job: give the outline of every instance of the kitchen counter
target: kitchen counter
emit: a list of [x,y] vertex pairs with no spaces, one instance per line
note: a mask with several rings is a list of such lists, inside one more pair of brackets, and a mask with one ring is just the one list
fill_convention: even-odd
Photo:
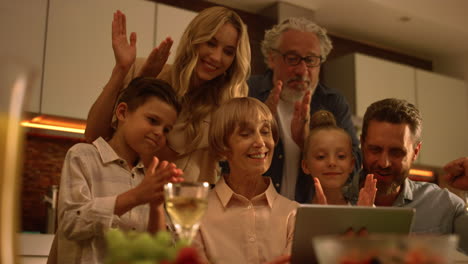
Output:
[[54,234],[38,234],[22,233],[18,233],[19,250],[19,254],[22,264],[46,264],[47,260],[54,237]]

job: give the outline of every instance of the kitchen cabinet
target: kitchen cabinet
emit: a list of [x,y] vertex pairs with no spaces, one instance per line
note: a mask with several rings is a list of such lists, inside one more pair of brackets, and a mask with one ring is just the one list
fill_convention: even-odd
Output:
[[423,125],[422,138],[423,142],[419,160],[420,164],[428,164],[441,167],[448,162],[459,157],[468,156],[468,93],[467,86],[465,81],[422,70],[415,70],[416,78],[417,105],[423,118]]
[[148,1],[122,0],[85,0],[81,1],[49,0],[43,79],[41,109],[41,113],[81,119],[86,119],[89,110],[109,78],[115,61],[111,44],[111,25],[114,12],[118,9],[124,12],[127,18],[127,32],[137,32],[137,56],[147,56],[154,46],[155,3]]
[[386,98],[395,98],[404,99],[416,105],[420,111],[423,118],[423,143],[419,158],[416,163],[426,165],[441,167],[449,161],[459,157],[467,155],[468,141],[466,134],[468,130],[468,93],[467,86],[465,81],[391,62],[357,53],[348,55],[326,62],[323,66],[323,82],[330,87],[340,90],[350,103],[353,113],[359,117],[363,117],[366,109],[373,102]]
[[379,100],[390,97],[404,99],[415,104],[416,96],[414,73],[414,68],[408,66],[387,61],[373,57],[357,53],[353,53],[327,62],[323,65],[324,71],[324,83],[331,87],[340,90],[347,99],[354,114],[362,118],[368,106],[372,103]]
[[170,36],[173,40],[173,44],[171,49],[171,53],[168,59],[168,63],[172,65],[180,40],[180,39],[186,28],[191,21],[198,13],[193,11],[187,10],[163,4],[157,4],[156,8],[155,41],[156,45],[159,45],[166,37]]
[[38,234],[18,233],[17,236],[19,247],[19,258],[23,264],[46,264],[51,248],[53,242],[54,236],[53,234]]
[[119,9],[126,14],[128,35],[133,31],[137,33],[137,56],[146,57],[156,45],[168,36],[173,37],[174,43],[169,63],[173,61],[180,38],[186,27],[197,13],[163,4],[157,4],[151,1],[129,0],[70,1],[60,0],[19,0],[6,2],[0,10],[0,28],[3,36],[8,36],[9,41],[2,42],[2,56],[7,55],[31,67],[35,74],[34,83],[29,91],[26,103],[26,111],[37,113],[82,119],[86,119],[88,111],[109,78],[114,64],[114,57],[111,45],[111,24],[114,12]]
[[48,0],[16,0],[14,1],[2,1],[0,12],[0,30],[2,37],[2,42],[0,52],[0,57],[9,58],[28,67],[32,70],[34,78],[29,90],[25,99],[25,110],[31,112],[40,112],[40,103],[43,63],[46,28],[46,17]]

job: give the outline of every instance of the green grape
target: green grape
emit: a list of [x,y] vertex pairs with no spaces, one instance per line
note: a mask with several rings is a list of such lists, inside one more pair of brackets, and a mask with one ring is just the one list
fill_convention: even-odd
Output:
[[109,264],[113,264],[124,263],[128,262],[132,260],[132,253],[127,250],[119,250],[117,251],[113,251],[112,253],[108,252],[106,258],[106,263]]
[[159,231],[154,237],[154,238],[156,245],[163,247],[167,247],[172,245],[172,237],[170,233],[165,231]]
[[154,260],[145,259],[147,260],[135,260],[130,262],[129,264],[155,264],[159,263],[154,261]]
[[117,229],[111,229],[106,233],[107,249],[106,264],[118,264],[122,263],[135,264],[155,264],[166,261],[174,261],[177,256],[177,252],[182,248],[189,244],[185,241],[179,241],[174,244],[170,233],[163,231],[159,232],[153,236],[146,232],[142,233],[131,231],[125,233]]
[[149,233],[140,233],[140,234],[133,238],[132,242],[129,248],[127,249],[131,252],[134,259],[144,260],[147,259],[153,259],[156,257],[155,254],[157,246],[152,238]]
[[126,232],[126,237],[130,240],[132,240],[139,236],[140,234],[139,232],[131,230],[131,231]]
[[172,261],[174,261],[176,259],[177,255],[178,249],[174,247],[170,247],[168,248],[167,248],[165,252],[167,256],[166,259]]
[[172,260],[171,257],[170,247],[156,247],[154,252],[155,256],[155,260],[161,261],[164,260]]
[[105,234],[107,245],[107,263],[112,263],[129,260],[130,254],[126,249],[128,246],[129,242],[124,233],[117,229],[111,229]]
[[179,239],[181,240],[177,241],[176,246],[176,248],[181,249],[179,248],[188,247],[192,244],[187,240],[183,239]]
[[105,235],[107,243],[107,246],[112,248],[121,246],[122,245],[126,243],[127,239],[125,235],[118,229],[109,229]]

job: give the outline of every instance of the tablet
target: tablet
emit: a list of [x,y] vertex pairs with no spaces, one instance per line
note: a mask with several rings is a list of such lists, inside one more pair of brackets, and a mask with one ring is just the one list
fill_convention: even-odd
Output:
[[341,206],[327,205],[315,205],[306,204],[298,206],[296,217],[294,235],[292,246],[291,259],[291,264],[308,263],[316,263],[312,241],[313,237],[323,235],[339,235],[343,234],[350,228],[357,231],[363,228],[367,229],[369,233],[386,233],[409,234],[412,226],[413,217],[415,208],[388,207]]

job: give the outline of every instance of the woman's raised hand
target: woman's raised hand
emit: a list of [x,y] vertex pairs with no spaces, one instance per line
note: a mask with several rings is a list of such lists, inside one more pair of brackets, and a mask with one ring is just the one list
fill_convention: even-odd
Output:
[[162,70],[168,59],[173,42],[173,40],[169,37],[162,41],[158,47],[154,48],[147,59],[139,72],[138,76],[149,77],[157,77]]
[[129,70],[135,60],[136,56],[136,32],[131,32],[129,41],[127,38],[126,23],[126,19],[125,15],[118,9],[114,14],[112,25],[112,46],[114,51],[114,55],[116,60],[116,65],[117,65],[127,70]]

